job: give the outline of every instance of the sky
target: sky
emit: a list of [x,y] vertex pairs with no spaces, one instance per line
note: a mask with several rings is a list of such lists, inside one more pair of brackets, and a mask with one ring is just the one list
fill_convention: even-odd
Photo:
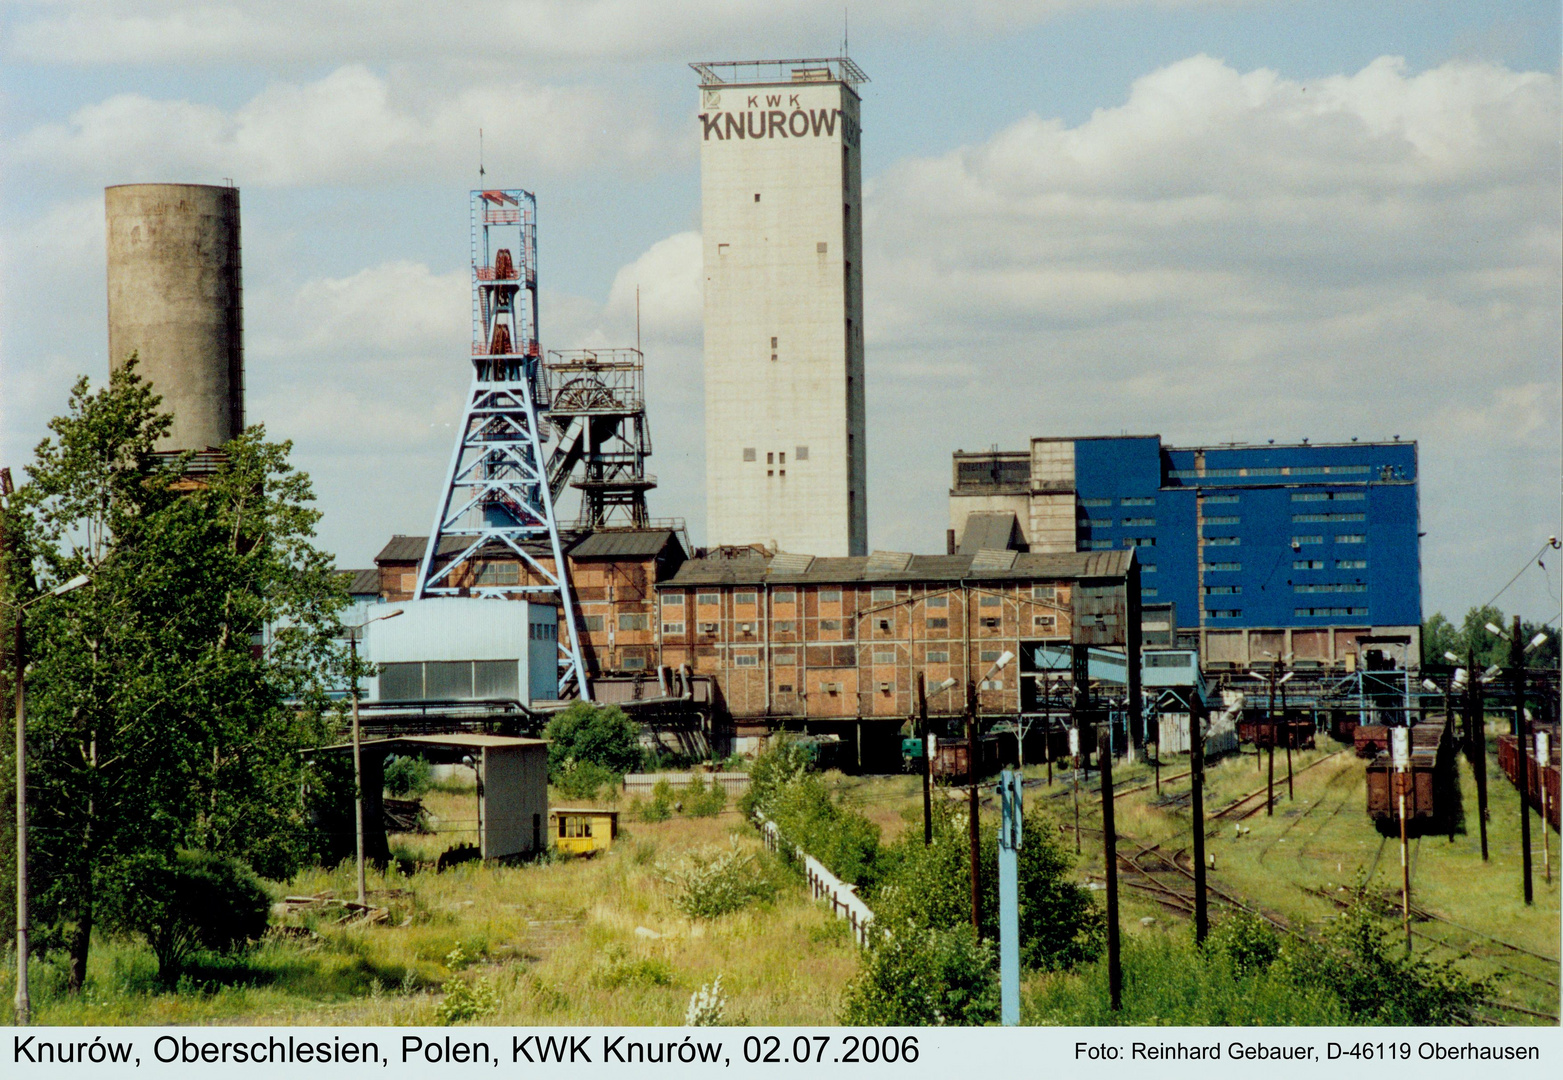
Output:
[[320,542],[346,567],[368,566],[389,535],[428,533],[469,378],[468,190],[478,184],[480,127],[487,186],[523,187],[538,194],[542,345],[553,349],[633,344],[639,289],[653,455],[652,515],[686,518],[695,543],[705,540],[697,80],[689,61],[838,55],[844,41],[864,71],[864,260],[870,547],[941,552],[953,449],[1023,448],[1032,435],[1159,434],[1168,444],[1409,438],[1419,442],[1424,612],[1458,615],[1501,591],[1498,606],[1546,622],[1563,610],[1563,552],[1534,555],[1563,525],[1563,240],[1559,8],[1556,2],[1137,0],[798,3],[602,0],[309,0],[0,0],[0,463],[24,467],[78,374],[107,381],[103,187],[131,182],[235,183],[242,191],[247,417],[294,444],[294,459],[316,482]]

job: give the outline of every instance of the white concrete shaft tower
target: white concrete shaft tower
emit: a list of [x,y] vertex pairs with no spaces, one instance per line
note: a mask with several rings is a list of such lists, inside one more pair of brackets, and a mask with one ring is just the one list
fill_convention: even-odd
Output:
[[855,87],[867,79],[850,59],[842,58],[693,64],[701,79],[701,106],[707,488],[707,540],[712,545],[765,543],[785,550],[831,556],[866,554],[866,493],[859,95]]

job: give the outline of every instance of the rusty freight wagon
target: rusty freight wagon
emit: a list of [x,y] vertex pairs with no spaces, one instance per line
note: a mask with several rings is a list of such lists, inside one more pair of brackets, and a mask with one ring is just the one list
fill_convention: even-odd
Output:
[[1359,725],[1354,728],[1353,739],[1356,757],[1372,760],[1380,754],[1389,752],[1389,728],[1384,725]]
[[[1554,831],[1560,830],[1560,753],[1558,728],[1554,726],[1549,729],[1550,760],[1545,768],[1540,767],[1535,759],[1533,743],[1531,753],[1523,756],[1527,779],[1526,794],[1528,803],[1543,815]],[[1498,764],[1513,785],[1519,786],[1520,756],[1517,752],[1517,741],[1514,735],[1499,735],[1498,740]]]
[[1399,783],[1405,784],[1405,813],[1409,830],[1418,834],[1440,831],[1450,825],[1456,812],[1456,799],[1453,744],[1443,724],[1424,724],[1411,727],[1410,767],[1400,781],[1388,751],[1378,753],[1367,766],[1367,813],[1382,834],[1390,835],[1399,831]]
[[1261,749],[1269,748],[1273,744],[1276,748],[1311,749],[1315,744],[1316,726],[1310,715],[1291,710],[1272,718],[1268,713],[1257,711],[1247,714],[1238,721],[1239,742],[1249,743]]
[[[968,764],[969,758],[968,741],[963,738],[938,738],[933,760],[933,775],[935,779],[947,783],[963,783],[969,780]],[[988,776],[1000,769],[999,741],[996,735],[983,735],[978,738],[978,777]]]

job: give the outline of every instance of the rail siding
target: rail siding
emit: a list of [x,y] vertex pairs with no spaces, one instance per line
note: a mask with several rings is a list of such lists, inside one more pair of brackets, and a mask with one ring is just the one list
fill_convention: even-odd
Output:
[[802,861],[812,897],[818,900],[829,900],[835,917],[847,920],[854,936],[860,945],[867,945],[870,924],[874,921],[874,914],[857,894],[855,886],[842,881],[799,845],[791,844],[782,837],[774,821],[755,810],[754,818],[767,849],[779,853],[783,844],[788,844],[796,856]]

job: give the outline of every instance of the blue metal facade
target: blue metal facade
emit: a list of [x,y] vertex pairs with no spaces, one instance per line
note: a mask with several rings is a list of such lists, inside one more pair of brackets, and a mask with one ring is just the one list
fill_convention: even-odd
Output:
[[1338,626],[1415,626],[1421,621],[1416,443],[1412,442],[1164,448],[1156,435],[1075,439],[1075,479],[1081,518],[1079,545],[1082,549],[1136,547],[1142,563],[1142,601],[1174,604],[1179,629]]

